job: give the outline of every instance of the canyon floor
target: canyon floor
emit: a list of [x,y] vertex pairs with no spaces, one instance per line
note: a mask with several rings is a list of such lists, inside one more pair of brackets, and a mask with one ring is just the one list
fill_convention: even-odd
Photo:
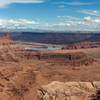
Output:
[[38,89],[43,85],[46,85],[54,81],[65,82],[74,82],[72,81],[79,82],[87,82],[100,81],[100,48],[85,49],[69,50],[24,50],[17,48],[7,48],[9,47],[0,50],[0,100],[37,100]]

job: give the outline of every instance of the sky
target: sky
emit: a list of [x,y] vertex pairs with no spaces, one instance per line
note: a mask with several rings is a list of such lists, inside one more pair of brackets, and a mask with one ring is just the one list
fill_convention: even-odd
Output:
[[16,31],[14,30],[21,31],[43,31],[100,31],[100,1],[98,0],[0,0],[0,30],[6,31],[4,30]]

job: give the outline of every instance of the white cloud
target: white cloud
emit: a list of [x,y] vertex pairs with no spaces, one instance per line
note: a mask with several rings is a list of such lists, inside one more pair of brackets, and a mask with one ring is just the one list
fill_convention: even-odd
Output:
[[71,5],[75,6],[86,5],[91,5],[97,3],[95,2],[77,2],[73,1],[75,2],[57,2],[54,4],[58,4]]
[[100,18],[96,18],[89,16],[84,17],[82,18],[78,18],[70,16],[58,16],[56,17],[60,19],[64,19],[66,20],[62,20],[64,21],[60,20],[61,21],[63,21],[56,24],[53,24],[52,26],[58,29],[61,29],[71,31],[100,31],[100,27],[99,29],[100,23]]
[[41,0],[0,0],[0,7],[4,7],[10,4],[15,3],[43,3],[45,1]]
[[55,26],[70,26],[72,24],[68,23],[61,22],[57,24],[52,25]]
[[[32,31],[37,29],[41,30],[39,29],[45,30],[49,30],[64,31],[62,30],[66,31],[64,30],[73,31],[98,31],[96,30],[100,31],[100,27],[99,29],[100,23],[100,18],[94,18],[90,16],[87,16],[82,18],[78,18],[70,16],[59,16],[57,17],[59,21],[56,23],[51,23],[51,24],[47,22],[44,22],[39,20],[37,21],[25,19],[8,19],[10,20],[6,19],[0,19],[0,30],[13,30],[13,31],[17,30],[21,31],[19,30],[26,31]],[[59,19],[63,19],[62,18],[66,20],[61,20]]]
[[88,17],[84,17],[83,20],[87,22],[94,23],[100,23],[100,19],[98,19],[94,18],[94,19],[90,16],[86,16]]
[[93,22],[98,23],[100,20],[100,19],[92,18],[91,16],[87,16],[82,18],[78,18],[70,16],[57,16],[58,19],[64,19],[65,23],[66,22],[70,21],[69,22],[71,21],[76,22],[83,21],[88,23],[89,22]]
[[75,21],[80,20],[80,18],[76,18],[71,16],[58,16],[56,17],[60,19],[71,20],[77,20]]
[[91,21],[91,17],[89,16],[83,18],[85,19],[83,20],[87,21]]
[[94,10],[82,10],[78,12],[86,14],[90,15],[99,16],[100,16],[100,11]]
[[16,20],[12,19],[6,20],[8,19],[0,19],[0,29],[3,30],[8,30],[6,29],[11,30],[12,30],[16,29],[14,30],[19,29],[23,29],[21,30],[26,29],[35,29],[40,23],[32,20],[22,19],[18,19]]
[[57,6],[60,8],[64,8],[66,6],[62,5]]
[[57,18],[67,18],[72,16],[57,16]]

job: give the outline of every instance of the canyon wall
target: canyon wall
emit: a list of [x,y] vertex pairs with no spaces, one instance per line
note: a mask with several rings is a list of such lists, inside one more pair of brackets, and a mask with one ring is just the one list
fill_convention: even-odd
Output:
[[96,62],[98,62],[96,59],[88,56],[84,53],[80,52],[70,53],[43,53],[35,51],[29,51],[17,48],[18,47],[14,48],[9,48],[11,47],[4,49],[3,48],[0,52],[0,60],[3,61],[10,61],[14,62],[12,61],[17,61],[19,62],[23,60],[37,60],[44,61],[50,63],[61,65],[72,66],[85,66],[90,65]]

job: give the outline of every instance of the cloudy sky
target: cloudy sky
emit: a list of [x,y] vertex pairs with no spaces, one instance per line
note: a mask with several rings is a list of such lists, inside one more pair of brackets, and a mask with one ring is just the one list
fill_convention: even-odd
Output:
[[13,30],[23,31],[27,31],[42,30],[61,31],[100,31],[100,1],[98,0],[0,0],[0,30],[10,30],[15,31]]

